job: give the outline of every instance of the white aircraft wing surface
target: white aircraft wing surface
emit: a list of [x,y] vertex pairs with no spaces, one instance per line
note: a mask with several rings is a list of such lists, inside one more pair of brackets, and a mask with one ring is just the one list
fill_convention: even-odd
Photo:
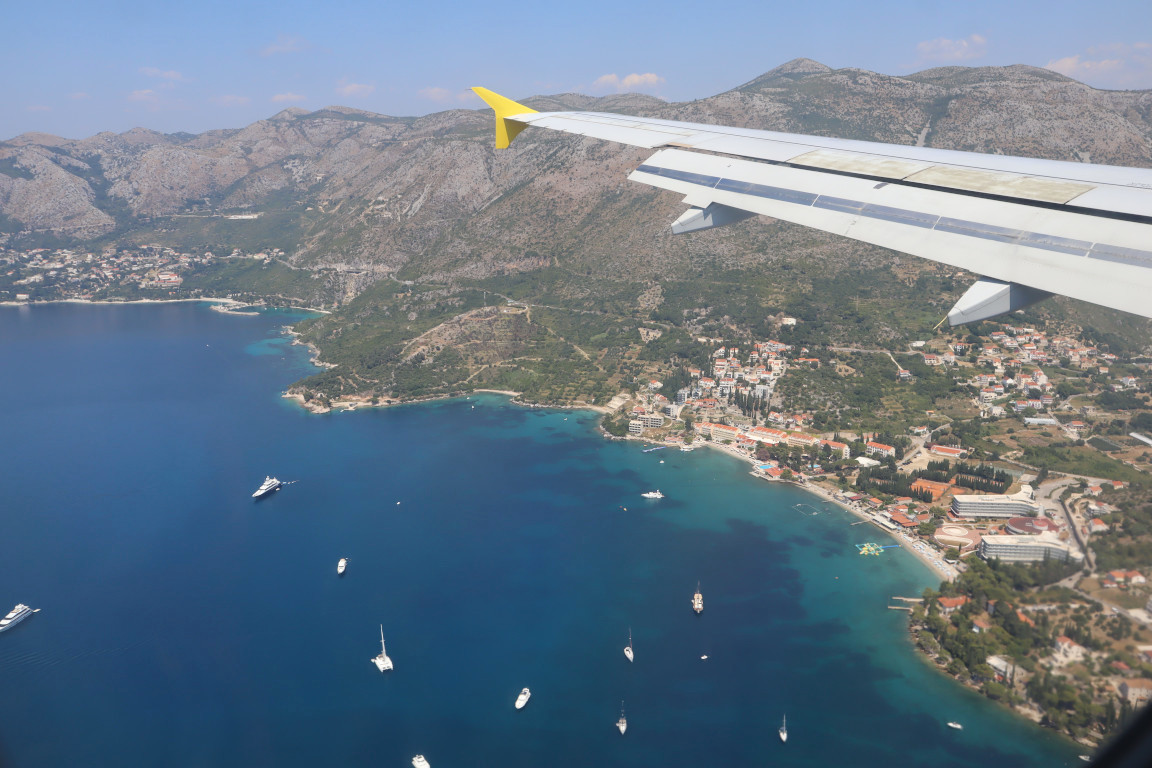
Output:
[[629,175],[629,179],[682,194],[689,209],[672,226],[676,234],[706,229],[762,214],[956,266],[982,276],[948,314],[952,325],[993,317],[1057,293],[1152,319],[1152,170],[1004,156],[810,136],[590,112],[537,112],[484,89],[473,89],[496,111],[497,147],[506,147],[524,127],[540,127],[659,150]]

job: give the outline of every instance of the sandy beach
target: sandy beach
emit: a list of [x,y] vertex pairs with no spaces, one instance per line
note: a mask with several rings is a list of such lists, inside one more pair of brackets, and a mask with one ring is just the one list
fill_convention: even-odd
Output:
[[[783,482],[791,484],[847,511],[859,518],[871,522],[873,528],[899,543],[902,549],[918,559],[944,580],[953,581],[958,575],[956,570],[944,562],[942,553],[918,538],[908,537],[875,524],[872,515],[837,498],[834,491],[813,482],[803,482],[783,481],[766,478],[770,482]],[[720,450],[732,456],[755,466],[762,463],[733,447],[722,445],[712,442],[699,440],[692,443],[693,446],[705,446]],[[675,443],[664,443],[668,445],[679,445]]]

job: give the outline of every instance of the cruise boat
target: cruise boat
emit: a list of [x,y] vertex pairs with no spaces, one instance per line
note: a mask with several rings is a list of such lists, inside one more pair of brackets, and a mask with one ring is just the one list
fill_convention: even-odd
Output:
[[525,687],[516,700],[515,704],[515,708],[519,710],[523,708],[529,700],[531,693],[529,689]]
[[703,598],[700,590],[700,586],[698,581],[698,587],[692,599],[692,609],[698,614],[702,613],[703,609]]
[[343,575],[346,569],[348,560],[347,558],[341,558],[338,562],[337,571],[338,575]]
[[622,735],[626,733],[627,723],[624,711],[624,705],[622,700],[621,713],[620,717],[617,723],[617,727]]
[[631,631],[629,628],[629,640],[628,644],[624,649],[624,654],[629,661],[632,662],[634,661],[634,653],[632,645],[632,640]]
[[283,485],[276,477],[266,476],[266,479],[252,496],[252,498],[257,499],[261,498],[278,490]]
[[23,604],[17,604],[7,615],[4,619],[0,620],[0,632],[6,631],[30,616],[32,614],[39,611],[41,609],[32,609],[28,606]]
[[783,718],[782,724],[778,730],[779,736],[782,742],[787,742],[786,713]]
[[691,452],[695,449],[694,448],[690,446],[684,446],[679,449],[682,452]]
[[418,754],[412,758],[412,766],[415,768],[430,768],[430,764],[423,755]]
[[661,499],[665,497],[658,489],[656,490],[643,493],[640,495],[644,498],[653,499]]
[[386,653],[383,634],[381,624],[381,640],[382,652],[371,660],[381,673],[388,671],[393,669],[393,662]]
[[963,725],[957,722],[951,721],[947,723],[948,727],[958,730],[963,730]]

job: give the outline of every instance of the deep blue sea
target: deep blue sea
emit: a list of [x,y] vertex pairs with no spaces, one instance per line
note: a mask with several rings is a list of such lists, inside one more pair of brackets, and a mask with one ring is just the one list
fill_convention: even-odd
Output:
[[[304,350],[289,344],[281,329],[302,315],[270,310],[252,318],[224,315],[195,304],[99,306],[64,304],[0,309],[0,611],[21,601],[43,610],[0,638],[0,766],[406,766],[422,752],[434,767],[797,766],[828,768],[1078,765],[1075,748],[947,680],[916,658],[906,637],[905,613],[886,610],[891,595],[917,595],[937,579],[901,549],[861,558],[853,545],[881,534],[799,490],[753,479],[744,464],[711,450],[642,452],[641,444],[604,441],[590,412],[526,409],[493,395],[316,417],[279,396],[287,385],[312,371]],[[249,498],[267,473],[295,482],[261,503]],[[382,623],[395,670],[382,676],[372,665]],[[700,617],[689,606],[698,580],[706,602]],[[522,712],[512,704],[525,685],[534,695]],[[775,730],[787,712],[790,741],[781,745]],[[629,719],[626,736],[615,729],[622,699]],[[656,487],[668,498],[647,502],[638,494]],[[632,628],[635,663],[621,653]],[[334,570],[343,555],[351,560],[343,579]]]

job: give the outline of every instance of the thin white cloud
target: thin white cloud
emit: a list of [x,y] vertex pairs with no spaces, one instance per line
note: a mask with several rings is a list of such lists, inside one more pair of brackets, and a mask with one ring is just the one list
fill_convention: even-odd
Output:
[[918,43],[916,49],[920,60],[926,62],[956,62],[976,59],[984,56],[987,51],[987,40],[982,35],[972,34],[966,38],[955,40],[944,38],[938,38]]
[[664,78],[653,73],[634,73],[621,77],[615,74],[607,74],[600,77],[593,83],[592,90],[598,91],[635,92],[652,92],[666,82]]
[[241,106],[249,104],[251,101],[250,97],[231,94],[214,97],[213,101],[218,104],[224,106]]
[[1112,89],[1146,89],[1152,87],[1152,43],[1146,42],[1131,43],[1114,43],[1090,47],[1083,53],[1050,60],[1045,68],[1096,87]]
[[267,45],[260,50],[260,55],[266,57],[280,54],[300,52],[310,49],[312,47],[311,43],[304,38],[280,34],[275,41]]
[[89,94],[85,92],[74,92],[69,94],[69,98],[75,100],[83,100],[91,98]]
[[275,94],[269,99],[273,102],[299,102],[305,100],[305,96],[289,92],[287,93]]
[[186,79],[180,71],[172,70],[164,70],[154,67],[140,67],[139,72],[145,76],[174,82],[179,81],[183,81]]
[[26,111],[33,112],[44,112],[51,111],[51,107],[44,105],[30,105],[26,107]]
[[429,87],[417,91],[422,98],[439,103],[462,102],[470,101],[477,98],[473,92],[469,90],[456,92],[440,87]]
[[149,89],[133,90],[127,97],[129,101],[155,101],[158,95],[155,90]]
[[339,80],[335,91],[342,96],[349,97],[367,96],[375,90],[375,85],[349,82],[346,78]]

